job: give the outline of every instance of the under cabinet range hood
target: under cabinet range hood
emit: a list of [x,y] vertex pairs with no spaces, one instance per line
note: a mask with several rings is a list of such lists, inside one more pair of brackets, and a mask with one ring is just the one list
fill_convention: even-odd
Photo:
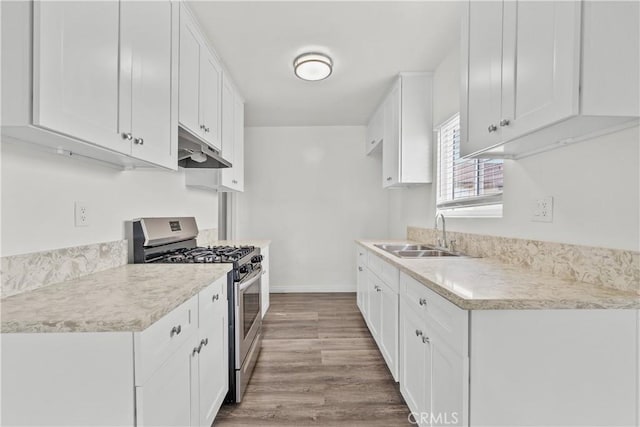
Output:
[[213,169],[228,168],[232,166],[230,162],[222,158],[221,154],[217,151],[211,148],[187,131],[179,127],[178,134],[178,166],[185,168],[206,168]]

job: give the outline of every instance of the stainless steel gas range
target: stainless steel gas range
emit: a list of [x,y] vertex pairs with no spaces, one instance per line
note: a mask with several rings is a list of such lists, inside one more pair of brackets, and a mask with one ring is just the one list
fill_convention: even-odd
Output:
[[131,263],[232,263],[233,267],[227,278],[229,315],[229,391],[224,402],[240,402],[244,391],[255,366],[260,350],[262,337],[261,286],[262,271],[260,249],[252,246],[233,247],[229,246],[197,247],[196,240],[198,230],[195,219],[191,217],[168,218],[141,218],[126,224],[129,243],[129,255]]

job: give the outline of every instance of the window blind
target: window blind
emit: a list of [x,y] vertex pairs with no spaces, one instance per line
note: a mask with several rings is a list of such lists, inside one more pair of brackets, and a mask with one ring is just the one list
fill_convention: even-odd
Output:
[[502,199],[503,179],[503,160],[497,159],[460,159],[460,120],[458,114],[441,125],[438,131],[438,152],[437,165],[438,181],[437,208],[449,208],[488,205],[501,203]]

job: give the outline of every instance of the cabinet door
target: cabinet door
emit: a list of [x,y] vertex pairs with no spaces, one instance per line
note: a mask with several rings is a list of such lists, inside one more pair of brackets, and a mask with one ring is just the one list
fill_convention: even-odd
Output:
[[235,145],[234,150],[233,165],[232,169],[235,182],[231,181],[235,189],[240,192],[244,192],[244,101],[236,95],[234,109],[234,124],[235,128],[234,137]]
[[400,167],[400,158],[399,154],[400,148],[401,93],[400,80],[398,80],[384,103],[384,120],[383,155],[382,165],[383,173],[383,187],[385,188],[393,185],[397,183],[399,179]]
[[180,10],[180,42],[179,65],[179,122],[182,127],[188,130],[193,134],[202,136],[201,119],[199,115],[200,101],[200,72],[202,48],[198,33],[194,23],[183,5]]
[[[500,118],[503,140],[512,139],[579,113],[580,32],[581,2],[523,1],[506,1],[504,5],[502,111]],[[481,31],[488,31],[489,27],[485,26]]]
[[83,2],[56,2],[38,1],[34,3],[33,72],[33,123],[39,126],[126,154],[130,153],[131,143],[121,138],[118,123],[118,110],[119,10],[119,3],[107,1]]
[[235,101],[234,94],[235,90],[226,76],[226,74],[223,75],[222,96],[222,149],[221,153],[223,158],[233,163],[234,159],[234,138],[235,128],[234,113]]
[[182,427],[191,425],[191,393],[192,389],[191,372],[193,339],[189,341],[172,355],[161,368],[156,371],[141,387],[136,387],[136,409],[137,413],[136,426],[178,426]]
[[357,265],[356,270],[357,300],[357,304],[363,316],[366,316],[365,304],[366,296],[366,276],[365,267],[361,266],[362,265]]
[[131,91],[123,97],[124,111],[130,110],[130,132],[133,136],[132,155],[137,158],[157,164],[170,166],[172,158],[171,99],[171,80],[172,10],[171,1],[123,2],[121,6],[121,22],[123,51],[130,52],[130,70],[123,70],[124,74],[130,79]]
[[378,290],[377,290],[379,286],[377,277],[369,271],[367,271],[367,306],[368,310],[366,319],[371,333],[377,343],[379,340],[379,330],[381,318],[381,311],[380,296]]
[[228,390],[228,346],[226,280],[219,284],[211,285],[218,287],[213,293],[206,293],[206,299],[199,302],[199,311],[200,349],[198,356],[199,382],[199,418],[201,426],[211,426]]
[[261,281],[262,313],[263,319],[266,314],[270,304],[269,298],[270,292],[269,278],[270,276],[270,263],[269,248],[268,247],[264,248],[261,248],[261,254],[263,255],[263,259],[261,263],[263,274]]
[[421,422],[421,414],[431,415],[431,347],[422,339],[426,337],[424,320],[409,306],[403,302],[401,306],[400,315],[400,355],[401,359],[400,368],[400,390],[409,408],[413,413],[420,426],[429,425],[428,417],[426,422]]
[[[238,127],[238,120],[243,119],[243,110],[241,111],[236,104],[239,99],[235,94],[235,90],[230,81],[226,78],[226,74],[223,74],[222,99],[222,154],[224,158],[232,163],[232,168],[225,168],[220,170],[220,184],[224,189],[224,191],[242,191],[239,187],[240,183],[239,180],[241,164],[238,164],[238,157],[243,156],[242,149],[238,145],[242,136],[237,133],[244,131]],[[242,117],[236,117],[236,115],[242,115]]]
[[432,366],[432,414],[441,421],[438,425],[466,425],[467,401],[468,396],[467,359],[456,353],[433,332],[430,337],[431,344]]
[[492,1],[482,2],[470,1],[467,6],[465,17],[463,21],[462,50],[461,121],[461,155],[467,155],[500,143],[500,128],[499,123],[501,115],[502,89],[502,39],[503,1]]
[[200,81],[200,106],[201,122],[204,127],[204,140],[213,148],[219,151],[221,150],[221,121],[222,87],[222,71],[220,66],[212,54],[202,47],[201,56]]
[[397,382],[398,376],[397,368],[398,362],[398,314],[399,309],[398,304],[398,294],[383,283],[380,286],[380,293],[381,314],[379,334],[380,333],[379,346],[385,360],[393,377]]

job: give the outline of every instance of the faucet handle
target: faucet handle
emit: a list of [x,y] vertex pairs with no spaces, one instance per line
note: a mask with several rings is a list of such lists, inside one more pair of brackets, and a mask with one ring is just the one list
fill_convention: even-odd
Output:
[[449,243],[449,249],[453,252],[455,252],[456,248],[455,248],[457,241],[456,239],[451,239]]

